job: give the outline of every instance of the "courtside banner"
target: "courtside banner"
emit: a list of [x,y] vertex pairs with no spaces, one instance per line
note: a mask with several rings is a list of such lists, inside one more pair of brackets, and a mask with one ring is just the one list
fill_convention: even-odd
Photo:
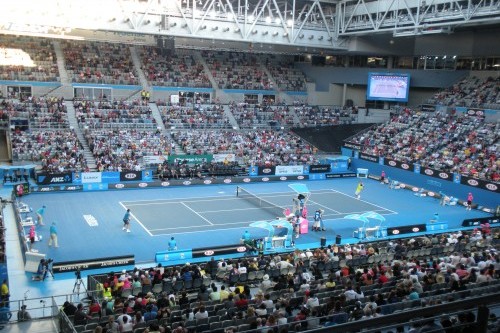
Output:
[[359,159],[370,161],[376,163],[380,162],[379,161],[379,157],[375,155],[365,154],[367,153],[361,153],[360,151],[359,155]]
[[150,155],[146,156],[143,156],[143,163],[146,165],[161,164],[167,160],[168,156],[158,155]]
[[499,224],[500,222],[500,217],[486,217],[482,218],[478,218],[468,219],[463,220],[462,225],[463,227],[467,227],[480,226],[483,224],[487,223],[495,226]]
[[460,181],[461,184],[487,190],[492,192],[499,193],[500,193],[500,184],[494,182],[490,182],[483,180],[469,177],[465,176],[462,175]]
[[344,140],[343,146],[346,148],[358,150],[361,150],[362,146],[359,144],[354,143],[350,142],[345,142]]
[[65,173],[45,173],[37,174],[37,184],[44,185],[56,184],[71,183],[73,179],[72,177],[72,173],[71,172],[67,172]]
[[105,258],[101,258],[89,260],[76,261],[60,262],[53,262],[53,272],[56,273],[70,272],[79,270],[83,270],[103,268],[120,266],[135,265],[135,259],[134,255],[127,255],[123,256],[111,257]]
[[236,157],[235,155],[231,153],[226,153],[228,154],[214,154],[213,156],[213,160],[211,161],[218,162],[232,162],[236,161]]
[[280,176],[285,175],[283,176],[290,175],[302,175],[304,172],[304,166],[300,165],[295,165],[297,166],[276,166],[275,169],[275,174],[276,176]]
[[394,236],[404,234],[408,234],[415,233],[424,232],[427,230],[425,224],[416,224],[414,225],[404,226],[387,228],[387,236]]
[[309,173],[327,173],[331,171],[331,165],[329,164],[326,164],[322,165],[310,165],[309,168]]
[[409,163],[402,162],[386,158],[384,160],[384,165],[390,166],[409,171],[414,171],[414,167],[413,164]]
[[127,171],[123,172],[120,172],[120,181],[141,181],[142,179],[142,171]]
[[454,177],[453,178],[453,173],[450,173],[433,169],[425,167],[421,167],[420,170],[420,174],[432,177],[438,178],[449,181],[453,181]]
[[81,182],[84,183],[98,183],[102,182],[102,176],[101,172],[83,172],[79,175],[81,175]]
[[221,246],[213,247],[208,247],[204,248],[192,249],[192,257],[195,258],[211,257],[214,256],[225,255],[238,254],[245,253],[247,250],[246,246],[242,244],[236,245]]
[[270,176],[275,175],[276,166],[259,166],[257,169],[257,174],[260,175]]

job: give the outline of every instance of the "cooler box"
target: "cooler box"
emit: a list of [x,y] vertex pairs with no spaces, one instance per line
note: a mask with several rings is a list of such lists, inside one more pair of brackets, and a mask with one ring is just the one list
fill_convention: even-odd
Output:
[[300,224],[300,234],[306,234],[308,233],[308,229],[309,223],[307,219],[302,219],[301,223]]

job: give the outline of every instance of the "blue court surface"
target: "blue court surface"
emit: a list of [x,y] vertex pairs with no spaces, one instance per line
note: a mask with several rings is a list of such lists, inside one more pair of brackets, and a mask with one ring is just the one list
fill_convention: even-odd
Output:
[[[41,241],[35,243],[35,248],[57,262],[76,261],[133,254],[137,263],[152,263],[156,252],[166,250],[169,237],[175,237],[179,248],[195,248],[237,244],[243,232],[247,229],[253,237],[266,237],[265,230],[248,227],[251,222],[274,219],[279,215],[274,211],[269,211],[264,203],[260,208],[248,201],[236,196],[236,185],[210,185],[155,189],[73,193],[32,194],[21,199],[35,211],[43,205],[47,206],[44,218],[45,226],[37,226],[37,233],[43,236]],[[489,216],[481,211],[467,211],[461,206],[440,206],[438,200],[430,197],[418,197],[408,190],[393,190],[374,180],[363,180],[365,187],[360,200],[354,198],[354,192],[359,179],[344,179],[304,182],[311,194],[307,205],[310,222],[315,209],[324,209],[325,232],[308,232],[296,240],[296,246],[302,248],[319,247],[321,238],[325,237],[328,244],[333,243],[337,235],[342,236],[342,243],[360,241],[353,237],[353,232],[364,225],[362,221],[344,217],[348,215],[365,213],[370,211],[382,215],[385,219],[381,226],[392,227],[428,223],[434,214],[439,213],[441,220],[447,222],[450,230],[461,228],[463,219]],[[278,206],[291,209],[296,193],[289,187],[290,183],[281,182],[262,184],[244,184],[243,188]],[[59,236],[59,248],[48,247],[49,225],[55,220]],[[131,233],[124,232],[122,219],[126,209],[132,209]],[[373,220],[366,227],[377,227],[381,222]],[[35,212],[24,215],[35,218]]]

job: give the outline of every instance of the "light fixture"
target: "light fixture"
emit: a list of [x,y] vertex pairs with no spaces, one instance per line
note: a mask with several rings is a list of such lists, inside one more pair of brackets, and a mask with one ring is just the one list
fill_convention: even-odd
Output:
[[288,37],[288,33],[286,31],[284,34],[283,32],[283,37]]
[[281,20],[278,16],[275,20],[276,25],[277,24],[281,24]]
[[236,33],[240,32],[240,28],[235,28],[234,32]]
[[187,27],[187,23],[183,23],[182,26],[182,28],[186,28]]
[[213,28],[212,26],[212,31],[214,31],[218,30],[218,26],[214,26]]
[[207,27],[208,26],[204,25],[199,28],[202,30],[203,30],[207,28]]
[[319,40],[323,40],[323,38],[325,37],[321,36],[317,39]]
[[258,30],[257,31],[256,29],[252,31],[252,34],[257,34]]
[[271,35],[274,37],[275,37],[280,33],[276,32],[275,32]]
[[227,13],[227,19],[229,20],[233,20],[234,17],[232,13],[228,12],[230,13]]
[[265,31],[261,34],[263,35],[267,35],[268,33],[268,31]]
[[229,28],[227,27],[222,30],[225,32],[229,31]]
[[144,25],[147,25],[151,23],[151,21],[150,20],[146,20],[145,22],[144,20]]
[[252,23],[254,20],[255,19],[253,15],[249,15],[247,19],[248,19],[248,22]]
[[293,25],[293,20],[289,19],[288,21],[287,19],[287,26],[290,27]]
[[304,38],[304,34],[300,34],[299,37],[300,39]]
[[265,22],[269,24],[273,21],[272,20],[270,16],[268,16],[265,18]]
[[328,41],[332,41],[333,39],[334,38],[330,37],[329,36]]
[[171,27],[175,27],[177,24],[178,23],[174,22],[170,24]]
[[314,37],[314,35],[310,35],[309,38],[309,40],[312,40]]

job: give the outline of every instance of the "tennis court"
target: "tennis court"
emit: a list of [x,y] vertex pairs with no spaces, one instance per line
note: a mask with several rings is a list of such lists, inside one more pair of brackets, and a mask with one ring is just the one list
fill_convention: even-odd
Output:
[[[151,236],[172,235],[187,233],[193,233],[211,230],[221,230],[247,228],[251,222],[273,219],[284,216],[283,212],[287,207],[291,208],[294,191],[269,193],[255,197],[251,195],[240,196],[232,195],[215,198],[196,198],[181,200],[154,200],[124,201],[120,203],[126,209],[130,209],[134,218]],[[311,216],[315,210],[320,209],[324,210],[323,219],[339,218],[345,215],[363,213],[369,211],[374,211],[382,215],[394,214],[394,211],[363,201],[358,200],[346,194],[333,190],[311,191],[311,199],[308,204],[308,210]],[[164,217],[168,214],[168,218]]]
[[[248,200],[236,196],[236,185],[187,186],[175,188],[95,192],[36,194],[23,197],[23,201],[35,210],[43,205],[47,206],[44,218],[46,226],[37,227],[37,232],[44,237],[41,242],[35,242],[36,249],[58,262],[87,260],[98,258],[134,254],[137,263],[153,262],[155,252],[166,250],[169,237],[175,237],[179,248],[199,248],[235,244],[239,243],[242,234],[246,229],[256,238],[267,236],[266,230],[248,227],[251,222],[274,219],[283,215],[283,209],[293,207],[293,199],[296,195],[287,182],[261,184],[243,184],[245,189],[259,197]],[[467,211],[462,207],[442,207],[435,198],[418,198],[409,190],[392,190],[376,181],[366,179],[361,201],[353,197],[358,180],[346,178],[331,180],[305,182],[311,193],[307,207],[310,221],[316,209],[324,209],[325,232],[309,232],[300,236],[295,242],[299,248],[318,247],[323,236],[330,245],[339,234],[344,242],[357,242],[353,237],[353,231],[364,225],[362,221],[343,218],[348,215],[361,214],[369,211],[383,215],[385,227],[426,223],[438,211],[443,221],[447,221],[450,229],[459,229],[464,218],[483,217],[489,214],[479,211]],[[57,221],[60,248],[48,248],[49,226],[52,221]],[[122,219],[127,207],[132,211],[131,232],[127,233],[122,230]]]

